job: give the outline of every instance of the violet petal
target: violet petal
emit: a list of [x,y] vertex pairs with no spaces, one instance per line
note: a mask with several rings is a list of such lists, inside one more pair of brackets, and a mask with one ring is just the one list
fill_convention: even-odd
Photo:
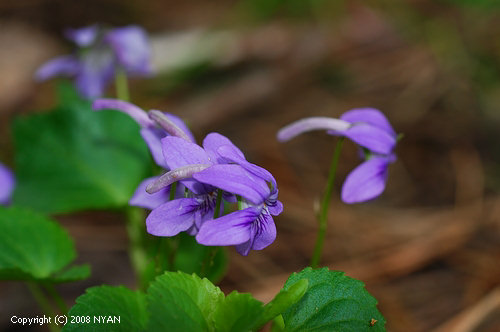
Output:
[[238,164],[248,171],[261,178],[267,181],[272,183],[274,189],[276,189],[277,185],[276,181],[270,172],[263,168],[257,165],[253,164],[249,162],[243,157],[239,156],[236,150],[231,147],[232,146],[224,145],[217,149],[217,153],[222,157],[227,160]]
[[366,201],[374,198],[380,195],[384,191],[388,172],[389,161],[383,157],[374,157],[369,160],[361,164],[352,171],[349,174],[343,184],[341,194],[342,201],[346,203],[357,203]]
[[254,239],[255,239],[255,234],[251,234],[251,238],[247,241],[246,242],[239,245],[236,245],[235,247],[238,253],[244,256],[247,256],[252,248]]
[[200,182],[214,186],[231,193],[242,196],[254,204],[258,205],[262,203],[269,194],[270,192],[266,182],[262,179],[251,174],[239,165],[231,164],[224,164],[222,165],[214,165],[204,170],[193,175],[193,178]]
[[161,140],[163,153],[166,163],[170,169],[174,169],[188,165],[195,164],[211,164],[209,157],[202,147],[194,143],[186,141],[186,140],[178,137],[168,136]]
[[374,126],[367,124],[357,124],[346,130],[338,133],[350,139],[356,143],[376,153],[383,154],[387,155],[390,154],[396,143],[396,138],[392,135],[386,131]]
[[252,246],[252,250],[261,250],[268,246],[275,241],[276,237],[276,227],[272,217],[267,213],[263,211],[259,216],[254,222],[252,227],[256,228],[255,237]]
[[251,223],[258,217],[258,211],[254,208],[248,208],[246,209],[237,211],[216,219],[206,221],[201,227],[196,237],[196,239],[200,244],[212,246],[219,246],[238,245],[247,242],[251,236]]
[[77,58],[71,55],[63,55],[65,56],[60,56],[48,61],[41,66],[36,72],[34,76],[37,81],[43,81],[51,78],[57,76],[74,76],[79,72],[80,68],[80,63]]
[[226,150],[227,149],[231,151],[231,153],[239,157],[240,158],[245,159],[243,152],[238,148],[226,137],[218,133],[212,132],[205,137],[203,141],[203,147],[211,159],[213,163],[227,163],[224,157],[220,156],[217,150],[222,146],[227,146]]
[[356,109],[353,109],[346,112],[341,115],[339,119],[349,122],[353,124],[358,123],[367,123],[384,130],[392,135],[396,136],[396,134],[390,123],[384,114],[380,111],[376,109],[372,108],[360,108]]
[[129,74],[147,75],[151,74],[151,46],[146,32],[141,27],[133,25],[114,29],[108,32],[105,38],[113,49],[120,64],[126,69]]
[[162,129],[158,128],[144,128],[139,131],[142,137],[146,143],[152,155],[153,159],[157,165],[165,169],[169,169],[164,159],[161,141],[167,134]]
[[114,73],[113,55],[105,50],[91,50],[82,57],[80,62],[81,68],[76,77],[76,85],[81,95],[86,98],[91,99],[97,98],[103,95],[108,83],[112,80]]
[[0,162],[0,205],[5,205],[10,203],[11,196],[15,186],[15,178],[11,170],[2,164]]
[[151,212],[146,219],[147,232],[156,236],[174,236],[181,232],[189,229],[194,224],[194,212],[198,204],[196,200],[191,198],[181,198],[162,204]]
[[170,186],[166,187],[155,193],[151,194],[146,192],[146,187],[150,184],[155,182],[160,177],[152,177],[144,180],[140,183],[129,202],[129,204],[133,206],[137,206],[153,210],[165,202],[169,201],[170,193]]
[[273,206],[269,205],[268,204],[268,209],[271,215],[277,216],[278,215],[283,211],[283,204],[278,200],[277,199]]
[[91,45],[96,40],[98,33],[98,25],[92,25],[86,27],[75,29],[66,29],[64,33],[66,37],[80,47],[86,47]]

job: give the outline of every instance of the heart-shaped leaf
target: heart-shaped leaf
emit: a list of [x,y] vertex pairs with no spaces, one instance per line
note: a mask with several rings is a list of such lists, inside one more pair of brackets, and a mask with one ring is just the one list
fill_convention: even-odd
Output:
[[69,263],[73,261],[76,255],[73,242],[69,235],[59,224],[31,211],[13,207],[8,208],[0,207],[0,279],[7,280],[33,280],[59,282],[73,281],[88,277],[90,270],[88,266],[76,266],[63,270]]
[[346,276],[342,271],[331,271],[326,268],[313,270],[309,267],[298,273],[292,274],[285,284],[284,289],[288,289],[301,280],[308,279],[309,287],[300,301],[288,309],[283,315],[285,326],[285,331],[331,331],[354,332],[378,332],[385,331],[385,320],[376,307],[377,303],[376,299],[369,294],[361,281]]
[[133,291],[127,288],[123,287],[100,286],[87,289],[85,294],[77,298],[76,303],[71,309],[68,314],[68,323],[64,326],[63,331],[93,331],[97,332],[102,331],[132,332],[137,331],[144,331],[147,322],[146,303],[145,294]]
[[146,177],[151,168],[151,160],[145,144],[139,134],[138,125],[130,118],[120,112],[94,112],[91,108],[90,102],[82,100],[63,90],[62,104],[51,112],[20,117],[14,122],[13,131],[16,153],[15,159],[17,184],[12,201],[17,205],[24,206],[47,213],[65,213],[78,210],[122,207],[126,205],[140,181]]

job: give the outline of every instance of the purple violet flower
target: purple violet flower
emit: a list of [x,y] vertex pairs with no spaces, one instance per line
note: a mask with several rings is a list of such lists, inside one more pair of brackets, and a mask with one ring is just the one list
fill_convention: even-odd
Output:
[[389,164],[395,161],[396,157],[393,151],[398,139],[397,135],[387,119],[379,110],[371,108],[361,108],[344,112],[339,119],[323,117],[313,117],[302,119],[286,126],[279,131],[277,135],[278,140],[282,142],[287,141],[298,135],[311,130],[327,130],[328,134],[346,137],[364,148],[364,155],[365,161],[353,170],[347,177],[342,186],[341,197],[345,203],[357,203],[366,201],[377,197],[384,191],[388,174]]
[[[168,171],[162,175],[146,179],[140,184],[129,203],[133,205],[152,209],[146,220],[147,232],[157,236],[174,236],[183,231],[196,236],[199,243],[206,245],[235,245],[240,254],[247,255],[251,249],[260,250],[271,244],[276,239],[276,229],[272,215],[279,215],[283,209],[282,203],[277,200],[278,190],[276,181],[270,172],[247,161],[243,153],[227,138],[217,133],[211,133],[206,136],[201,147],[196,144],[190,131],[180,119],[171,115],[154,110],[147,112],[132,104],[114,99],[99,99],[93,102],[93,110],[114,109],[126,113],[136,121],[141,128],[141,134],[147,143],[156,163]],[[218,194],[225,200],[233,203],[237,201],[236,195],[241,197],[238,205],[242,210],[223,216],[216,216],[215,211],[224,211],[223,199],[217,209]],[[174,183],[177,184],[175,193],[170,192]]]
[[[173,183],[178,181],[189,190],[184,198],[179,198],[166,202],[154,209],[146,219],[147,230],[150,234],[161,236],[173,236],[182,231],[187,231],[192,235],[196,235],[202,224],[206,221],[214,218],[217,194],[217,188],[209,184],[204,183],[193,178],[195,174],[214,165],[220,161],[217,156],[217,149],[222,145],[228,145],[242,154],[227,138],[215,133],[207,135],[203,143],[203,147],[179,137],[167,136],[161,140],[166,167],[169,171],[147,186],[146,191],[151,194],[156,194]],[[231,193],[226,192],[223,197],[228,201],[236,201]]]
[[15,186],[15,179],[12,171],[2,164],[0,162],[0,205],[6,205],[10,204],[11,196]]
[[68,29],[65,33],[66,37],[72,41],[80,48],[76,54],[60,56],[50,60],[40,67],[35,74],[35,80],[44,81],[56,76],[74,77],[78,91],[84,98],[91,99],[99,97],[103,94],[105,89],[113,78],[117,70],[122,70],[132,76],[148,76],[152,73],[150,61],[150,44],[146,33],[141,27],[133,25],[109,30],[101,29],[96,25],[77,29]]
[[278,193],[277,184],[272,174],[263,168],[247,161],[242,152],[227,139],[221,135],[213,133],[208,135],[204,141],[204,146],[214,146],[212,158],[218,161],[218,164],[196,173],[192,176],[197,180],[243,197],[241,204],[243,209],[204,223],[196,237],[198,242],[205,245],[235,245],[238,252],[243,255],[248,255],[250,250],[262,250],[273,242],[276,237],[276,229],[272,215],[277,216],[283,211],[283,204],[277,199]]
[[196,180],[206,183],[243,197],[242,205],[243,209],[237,211],[216,219],[207,221],[202,225],[196,237],[197,241],[201,244],[215,246],[235,245],[238,252],[246,257],[250,250],[261,250],[270,245],[276,238],[276,229],[272,215],[278,215],[283,211],[283,206],[277,199],[278,190],[272,183],[270,188],[267,181],[238,164],[224,164],[222,165],[215,165],[193,175]]
[[[178,137],[168,136],[161,140],[166,164],[170,170],[148,186],[146,190],[152,194],[157,193],[178,180],[189,190],[186,197],[168,201],[154,209],[146,219],[148,233],[160,236],[173,236],[184,230],[195,236],[198,242],[205,245],[235,245],[237,250],[243,255],[247,255],[251,249],[260,250],[271,244],[276,239],[276,229],[272,215],[279,215],[283,209],[282,203],[277,200],[278,191],[275,179],[267,170],[246,161],[243,153],[227,138],[217,133],[211,133],[203,140],[203,147]],[[242,197],[240,206],[244,209],[216,218],[214,214],[218,189],[222,190],[224,199],[230,202],[236,202],[235,195]]]

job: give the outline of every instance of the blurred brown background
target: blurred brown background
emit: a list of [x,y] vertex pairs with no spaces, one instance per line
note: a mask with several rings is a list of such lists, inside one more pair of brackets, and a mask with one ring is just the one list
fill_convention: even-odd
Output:
[[[338,196],[343,179],[359,162],[354,144],[348,143],[343,152],[330,214],[323,264],[365,281],[368,290],[377,298],[389,331],[500,331],[500,139],[500,6],[494,1],[441,0],[361,1],[301,0],[123,1],[72,1],[24,0],[0,2],[0,159],[11,165],[13,151],[7,123],[17,114],[53,106],[55,82],[37,84],[31,79],[35,68],[52,56],[70,52],[72,46],[62,37],[63,28],[99,23],[114,25],[141,24],[152,34],[155,68],[162,73],[151,79],[132,81],[132,101],[144,108],[157,108],[184,117],[199,140],[213,130],[226,135],[247,154],[247,159],[269,169],[277,179],[285,212],[275,219],[279,233],[274,245],[243,258],[230,248],[231,263],[221,286],[224,291],[250,291],[263,301],[270,300],[291,273],[307,267],[317,233],[314,213],[325,183],[335,138],[319,132],[309,133],[281,145],[275,139],[276,130],[292,121],[312,115],[336,117],[350,108],[369,106],[379,108],[387,115],[397,132],[405,133],[397,148],[398,160],[391,168],[386,192],[373,202],[355,205],[342,204]],[[86,212],[67,216],[56,216],[75,238],[81,262],[91,262],[94,276],[87,281],[60,286],[69,304],[88,287],[105,283],[135,285],[126,250],[128,244],[121,215],[111,212]],[[0,330],[16,330],[6,319],[14,314],[34,315],[38,310],[23,285],[3,282],[0,286]]]

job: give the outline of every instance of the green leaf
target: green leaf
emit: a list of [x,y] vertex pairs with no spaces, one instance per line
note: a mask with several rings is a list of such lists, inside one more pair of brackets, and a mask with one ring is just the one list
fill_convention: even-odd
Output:
[[88,288],[85,294],[77,298],[76,303],[71,309],[68,314],[68,323],[64,326],[63,331],[122,331],[126,332],[135,331],[143,331],[147,323],[146,299],[143,293],[133,291],[122,286],[118,287],[104,286]]
[[214,316],[215,324],[215,331],[220,332],[234,332],[255,331],[255,327],[259,327],[259,322],[256,318],[260,316],[264,310],[263,303],[253,298],[251,294],[247,293],[239,293],[235,291],[227,296],[222,303],[217,306]]
[[140,181],[146,177],[150,168],[150,157],[145,144],[139,134],[138,125],[126,115],[115,111],[94,112],[91,108],[90,102],[81,100],[64,91],[62,97],[63,103],[56,109],[46,114],[36,114],[16,119],[13,125],[14,140],[17,153],[15,157],[17,186],[14,192],[13,201],[16,205],[26,206],[47,213],[65,213],[79,210],[121,207],[126,205]]
[[310,266],[299,273],[292,274],[285,284],[284,289],[289,289],[302,279],[308,279],[309,285],[308,289],[299,302],[287,310],[283,315],[286,331],[316,331],[366,332],[385,331],[385,320],[376,307],[377,301],[366,290],[362,282],[352,278],[345,276],[343,272],[335,271],[330,271],[326,268],[313,270]]
[[[206,278],[202,279],[195,275],[189,275],[182,272],[166,272],[151,283],[146,295],[139,292],[134,292],[123,287],[112,287],[106,286],[90,288],[85,295],[80,296],[67,316],[91,316],[91,324],[68,324],[63,331],[82,331],[86,330],[99,331],[111,330],[116,331],[187,331],[194,332],[200,331],[234,332],[255,331],[261,326],[258,317],[265,313],[263,303],[253,298],[250,294],[234,292],[225,297],[221,290],[215,286]],[[112,326],[95,323],[94,316],[121,316],[121,324]]]
[[147,296],[150,318],[148,326],[148,331],[214,331],[213,324],[213,316],[217,306],[224,300],[224,295],[219,288],[215,286],[207,279],[201,279],[195,275],[190,275],[180,272],[167,272],[156,279],[149,288]]
[[226,270],[227,264],[227,258],[226,249],[223,247],[214,247],[204,246],[196,242],[195,237],[189,235],[184,232],[178,235],[179,241],[173,268],[174,270],[178,270],[190,274],[195,273],[199,276],[208,278],[211,282],[216,282],[222,278]]
[[279,293],[275,296],[273,300],[264,307],[265,311],[260,318],[260,322],[259,326],[263,325],[285,311],[291,306],[299,301],[306,292],[308,288],[308,279],[301,279],[292,285],[287,289],[281,289]]
[[80,279],[87,277],[89,272],[89,267],[74,267],[64,272],[59,272],[75,259],[76,254],[73,243],[69,235],[61,226],[41,215],[15,207],[8,208],[0,207],[0,279],[7,280],[42,280],[56,282],[62,282]]
[[73,266],[65,270],[61,271],[57,273],[51,277],[51,281],[56,283],[65,282],[75,281],[85,279],[90,276],[90,267],[87,263],[83,265]]

